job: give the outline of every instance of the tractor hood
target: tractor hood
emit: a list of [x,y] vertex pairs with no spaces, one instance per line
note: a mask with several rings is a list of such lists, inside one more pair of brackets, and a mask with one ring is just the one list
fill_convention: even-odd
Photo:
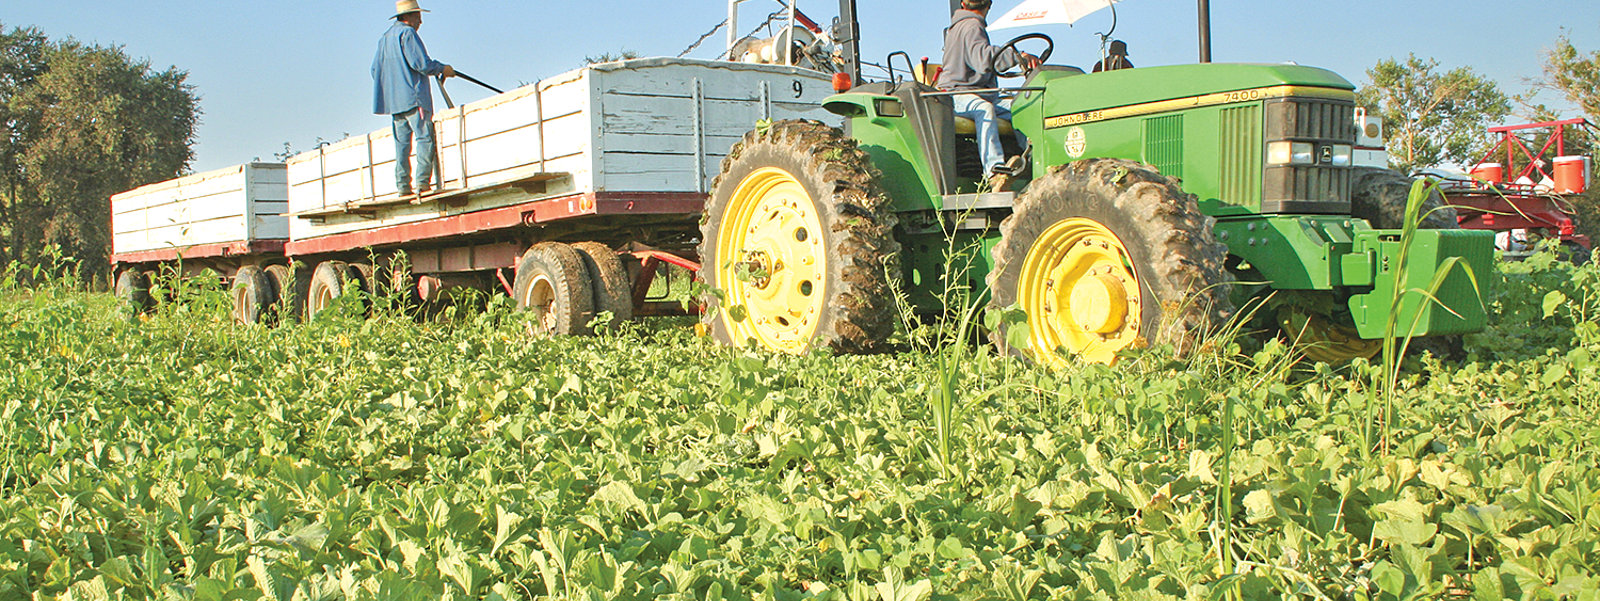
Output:
[[[1280,92],[1283,85],[1298,88],[1319,88],[1349,98],[1355,87],[1340,75],[1326,69],[1284,64],[1193,64],[1125,69],[1093,74],[1054,78],[1048,83],[1044,110],[1046,118],[1076,115],[1091,115],[1097,111],[1142,105],[1180,103],[1169,108],[1179,109],[1208,102],[1220,103],[1256,100]],[[1031,99],[1024,97],[1023,102],[1040,99],[1037,94]]]

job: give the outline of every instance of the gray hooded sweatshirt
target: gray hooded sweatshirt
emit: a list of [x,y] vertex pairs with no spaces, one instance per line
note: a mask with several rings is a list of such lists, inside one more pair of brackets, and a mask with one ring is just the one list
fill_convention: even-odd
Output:
[[[951,91],[997,88],[998,82],[995,72],[1015,68],[1020,62],[1020,55],[1014,48],[1002,53],[1001,48],[991,44],[987,31],[984,17],[972,11],[963,9],[953,13],[951,26],[946,30],[942,70],[937,83],[938,88]],[[998,99],[998,94],[990,92],[981,96],[993,102]]]

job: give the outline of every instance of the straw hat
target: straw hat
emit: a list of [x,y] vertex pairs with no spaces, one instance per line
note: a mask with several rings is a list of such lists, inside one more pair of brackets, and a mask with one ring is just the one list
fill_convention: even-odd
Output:
[[397,18],[406,14],[414,12],[432,12],[421,8],[417,0],[398,0],[395,5],[396,14],[392,18]]

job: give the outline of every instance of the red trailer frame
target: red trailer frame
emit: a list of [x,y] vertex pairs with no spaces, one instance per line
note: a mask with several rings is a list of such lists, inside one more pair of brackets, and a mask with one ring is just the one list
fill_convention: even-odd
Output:
[[[1592,240],[1575,232],[1574,211],[1566,198],[1539,184],[1552,179],[1551,163],[1545,159],[1553,148],[1556,157],[1566,156],[1565,132],[1568,126],[1594,127],[1585,118],[1518,125],[1492,127],[1487,130],[1501,138],[1473,168],[1473,172],[1503,155],[1503,181],[1486,181],[1475,177],[1473,181],[1446,181],[1441,187],[1447,203],[1455,209],[1461,228],[1502,232],[1514,230],[1538,230],[1587,250],[1592,249]],[[1538,152],[1534,152],[1517,133],[1551,127],[1552,133]],[[1516,183],[1525,179],[1531,183]]]

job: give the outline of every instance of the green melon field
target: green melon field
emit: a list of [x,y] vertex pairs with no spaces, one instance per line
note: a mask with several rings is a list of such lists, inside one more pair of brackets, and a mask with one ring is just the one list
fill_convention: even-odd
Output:
[[1118,364],[1050,372],[976,346],[937,344],[915,333],[899,354],[859,357],[783,356],[719,347],[682,320],[659,319],[613,327],[592,338],[532,339],[503,301],[421,323],[391,310],[272,328],[233,325],[222,290],[183,287],[150,317],[130,316],[107,294],[86,293],[68,269],[0,271],[0,599],[306,599],[810,599],[906,601],[926,599],[1600,599],[1600,268],[1574,268],[1542,255],[1483,278],[1494,287],[1491,329],[1467,338],[1468,359],[1456,365],[1410,358],[1391,395],[1374,366],[1304,365],[1280,344],[1214,343],[1207,354],[1180,360],[1158,348]]

